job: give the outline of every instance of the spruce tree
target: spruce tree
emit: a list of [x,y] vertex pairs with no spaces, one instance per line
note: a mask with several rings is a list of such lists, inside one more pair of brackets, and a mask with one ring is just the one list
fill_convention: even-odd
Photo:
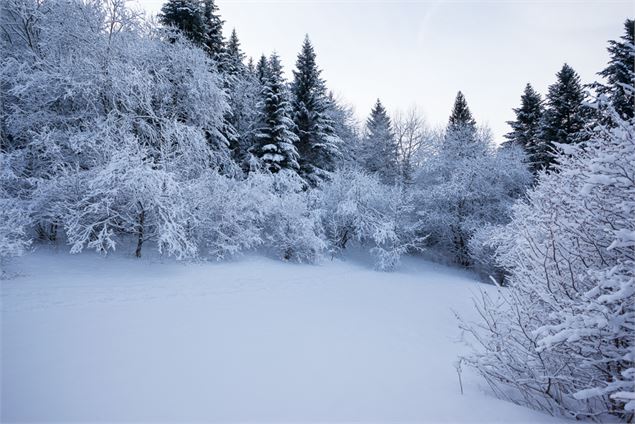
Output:
[[530,161],[532,170],[535,174],[539,160],[538,156],[540,143],[541,125],[543,113],[543,103],[540,94],[535,91],[532,86],[528,83],[521,98],[521,107],[513,109],[516,116],[516,120],[507,122],[512,128],[511,132],[505,135],[507,141],[504,145],[516,145],[524,149]]
[[635,47],[634,30],[635,22],[631,19],[627,19],[624,24],[624,34],[621,38],[621,41],[610,40],[608,50],[610,57],[608,66],[598,74],[606,79],[606,84],[595,84],[598,94],[605,96],[612,105],[621,118],[627,120],[635,117],[635,97],[633,92],[626,88],[631,86],[635,80]]
[[584,140],[583,132],[588,112],[584,106],[585,95],[578,75],[566,62],[556,75],[557,81],[549,87],[547,97],[547,108],[543,116],[543,122],[541,128],[541,140],[536,159],[536,166],[540,168],[551,169],[554,163],[555,144],[574,144]]
[[256,76],[259,82],[263,85],[265,84],[268,78],[269,74],[269,67],[268,60],[263,53],[260,58],[256,65],[255,70]]
[[254,143],[254,132],[257,127],[257,104],[261,87],[254,74],[248,70],[243,61],[245,56],[241,49],[237,33],[233,30],[227,44],[225,67],[225,85],[231,112],[224,117],[235,131],[234,136],[230,141],[230,147],[234,160],[247,172],[251,167],[251,158],[248,151]]
[[476,131],[476,123],[472,116],[463,93],[460,90],[457,94],[453,108],[449,120],[448,131],[465,130]]
[[298,155],[295,145],[298,139],[293,130],[293,122],[290,116],[290,106],[285,82],[283,78],[281,65],[278,56],[274,53],[267,62],[268,74],[261,95],[261,101],[259,105],[261,126],[256,133],[256,142],[251,151],[261,162],[265,168],[274,173],[283,170],[295,170],[299,169],[298,160]]
[[391,121],[386,110],[378,98],[366,123],[366,134],[364,140],[364,145],[363,160],[364,168],[369,172],[378,174],[384,182],[390,183],[394,183],[399,175],[398,156],[397,144],[393,133]]
[[227,57],[227,61],[226,72],[231,75],[243,75],[246,71],[246,67],[244,63],[245,56],[241,49],[239,40],[235,29],[233,29],[227,44],[227,50],[226,48]]
[[215,61],[220,72],[225,72],[227,57],[225,42],[222,32],[224,22],[220,17],[218,11],[218,7],[215,3],[215,0],[203,0],[201,14],[205,32],[205,35],[203,44],[209,56]]
[[335,132],[329,110],[332,105],[329,101],[324,81],[320,78],[321,70],[317,67],[315,52],[307,35],[297,59],[292,86],[292,97],[293,119],[298,140],[298,150],[300,157],[300,175],[313,185],[320,180],[328,177],[329,173],[334,170],[336,161],[340,154],[339,147],[340,141]]
[[179,30],[189,39],[194,43],[200,46],[204,46],[205,38],[205,27],[199,6],[198,1],[194,0],[168,0],[162,7],[158,16],[159,21],[162,25],[175,28]]

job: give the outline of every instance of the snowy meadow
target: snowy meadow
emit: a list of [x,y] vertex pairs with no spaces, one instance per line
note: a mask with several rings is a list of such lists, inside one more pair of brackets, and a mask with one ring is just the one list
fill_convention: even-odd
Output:
[[476,121],[461,90],[457,94],[446,125],[433,129],[416,109],[390,113],[379,98],[362,124],[351,106],[329,90],[309,35],[304,38],[289,80],[277,53],[247,59],[235,30],[226,36],[215,0],[167,0],[154,20],[119,0],[7,0],[0,4],[1,73],[0,178],[1,418],[3,422],[207,422],[352,422],[560,422],[570,419],[600,422],[632,422],[635,411],[635,48],[633,19],[625,19],[622,36],[607,43],[609,61],[594,81],[582,82],[576,71],[565,62],[544,96],[527,83],[503,143]]

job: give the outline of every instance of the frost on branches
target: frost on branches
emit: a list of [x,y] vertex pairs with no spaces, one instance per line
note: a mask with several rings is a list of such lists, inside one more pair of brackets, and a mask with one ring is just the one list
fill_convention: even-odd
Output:
[[500,396],[554,414],[599,421],[614,415],[629,423],[635,411],[635,376],[633,332],[635,328],[635,220],[635,121],[623,119],[613,111],[611,121],[617,123],[614,128],[598,128],[591,140],[583,146],[560,146],[562,151],[557,158],[557,172],[539,175],[539,184],[529,192],[527,201],[515,205],[512,222],[494,235],[498,261],[509,273],[509,288],[501,289],[496,297],[483,296],[476,305],[482,317],[479,323],[462,323],[462,327],[473,336],[476,345],[474,354],[464,359],[481,373]]

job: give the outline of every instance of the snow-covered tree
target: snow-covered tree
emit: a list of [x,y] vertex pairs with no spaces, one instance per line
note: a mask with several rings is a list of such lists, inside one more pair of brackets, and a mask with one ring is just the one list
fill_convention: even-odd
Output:
[[483,295],[477,305],[482,320],[472,324],[463,322],[462,327],[471,334],[476,345],[474,354],[465,359],[484,377],[499,396],[557,415],[602,422],[613,416],[631,423],[635,409],[635,363],[633,337],[635,326],[635,220],[635,121],[623,119],[618,112],[612,112],[613,129],[608,125],[597,129],[589,142],[581,145],[560,145],[561,152],[556,158],[555,173],[539,173],[539,182],[528,194],[527,200],[514,205],[512,222],[496,232],[490,242],[497,250],[497,262],[507,271],[509,288],[500,289],[496,296]]
[[392,120],[395,140],[397,145],[400,170],[400,179],[406,183],[412,183],[419,156],[426,143],[430,139],[431,134],[422,115],[414,106],[405,111],[398,111],[394,116]]
[[378,99],[372,109],[369,117],[366,122],[365,135],[363,142],[362,161],[364,167],[368,172],[379,175],[384,182],[391,183],[395,183],[399,178],[398,150],[393,131],[391,121],[386,110],[380,100]]
[[252,148],[252,153],[261,160],[265,168],[274,173],[283,169],[292,170],[298,170],[298,153],[296,147],[298,139],[293,131],[294,127],[291,117],[291,107],[288,99],[289,95],[282,73],[282,68],[278,56],[274,53],[267,62],[268,75],[261,93],[261,100],[259,104],[260,114],[260,126],[256,132],[256,143]]
[[252,167],[254,161],[249,149],[255,144],[255,132],[259,125],[258,102],[262,86],[254,74],[250,72],[244,62],[244,57],[236,31],[233,30],[227,44],[226,77],[226,84],[228,88],[228,101],[230,108],[230,113],[227,119],[235,131],[235,135],[230,146],[234,160],[241,166],[244,171],[249,171]]
[[298,140],[297,145],[300,164],[300,175],[313,185],[326,178],[335,168],[336,162],[340,154],[340,147],[341,141],[335,132],[329,110],[333,107],[329,100],[325,84],[320,75],[321,71],[318,67],[316,61],[316,55],[308,36],[306,36],[296,62],[296,68],[293,72],[294,78],[291,86],[293,119]]
[[516,120],[507,122],[512,128],[511,132],[505,135],[506,141],[505,145],[516,145],[524,149],[528,157],[529,162],[534,173],[539,170],[541,153],[539,150],[541,146],[540,142],[543,111],[543,104],[540,94],[535,91],[532,86],[528,83],[521,98],[521,107],[513,109],[516,116]]
[[0,279],[8,276],[6,269],[8,258],[22,255],[31,243],[28,232],[31,222],[30,223],[29,205],[27,200],[18,198],[10,188],[20,184],[19,179],[12,170],[10,161],[7,153],[0,148]]
[[451,113],[448,124],[448,132],[469,130],[467,131],[476,131],[476,123],[467,104],[465,97],[460,90],[457,94]]
[[205,25],[201,12],[199,0],[167,0],[163,5],[158,16],[160,23],[167,27],[173,27],[179,30],[189,39],[194,43],[200,46],[204,46],[206,35]]
[[5,90],[6,132],[21,147],[10,152],[11,168],[23,183],[13,189],[12,195],[32,201],[31,212],[41,233],[51,240],[62,227],[75,252],[87,247],[103,251],[114,248],[120,235],[135,235],[140,253],[144,241],[154,240],[162,250],[179,257],[192,256],[196,250],[185,233],[189,218],[182,193],[188,184],[209,169],[229,170],[232,166],[226,142],[220,131],[227,105],[218,75],[213,71],[208,57],[178,34],[146,30],[121,2],[49,2],[41,2],[36,31],[29,44],[6,44],[7,58],[2,65],[2,85]]
[[436,141],[436,148],[425,157],[416,177],[416,204],[424,232],[429,235],[428,243],[460,265],[469,266],[473,264],[473,257],[470,253],[470,240],[479,229],[485,226],[506,223],[514,200],[519,197],[530,180],[530,174],[525,163],[526,157],[519,148],[498,149],[493,145],[490,133],[484,130],[478,130],[463,96],[459,94],[446,131]]
[[578,75],[572,67],[565,63],[562,68],[556,75],[557,81],[549,87],[546,99],[547,107],[543,115],[543,122],[541,130],[541,144],[537,149],[540,153],[532,158],[535,167],[551,169],[554,163],[555,148],[556,144],[574,144],[582,141],[586,138],[583,133],[588,115],[588,110],[584,108],[585,94]]
[[340,154],[336,169],[345,168],[357,168],[361,167],[360,158],[361,148],[361,137],[360,124],[356,116],[353,106],[349,105],[343,100],[337,97],[331,92],[329,95],[329,101],[331,105],[328,112],[333,123],[333,128],[337,137],[341,140],[340,147]]
[[376,267],[381,270],[391,270],[398,264],[401,256],[406,253],[412,253],[422,249],[423,237],[418,232],[417,221],[413,213],[412,196],[397,186],[382,183],[377,175],[372,175],[360,170],[348,169],[334,173],[330,181],[321,186],[321,204],[323,225],[333,254],[345,249],[349,244],[355,244],[369,248],[376,259]]
[[595,83],[594,85],[598,93],[607,98],[621,118],[628,119],[635,117],[635,95],[629,88],[635,80],[635,22],[631,19],[627,19],[624,24],[624,33],[620,41],[610,40],[608,50],[610,59],[607,67],[598,74],[606,79],[606,84]]
[[200,12],[204,35],[203,44],[207,53],[217,65],[218,69],[221,73],[227,73],[227,54],[225,40],[222,31],[224,22],[221,18],[218,12],[218,7],[214,0],[202,0],[202,4],[200,7]]
[[268,78],[269,74],[269,64],[267,58],[263,53],[259,59],[256,65],[255,70],[256,77],[262,86],[265,84]]

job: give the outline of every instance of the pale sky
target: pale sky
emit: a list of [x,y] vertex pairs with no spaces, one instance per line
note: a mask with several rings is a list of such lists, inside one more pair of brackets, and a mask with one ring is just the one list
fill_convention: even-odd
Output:
[[[225,21],[224,32],[227,37],[235,27],[245,53],[256,60],[262,53],[278,52],[289,78],[304,37],[308,33],[316,51],[318,63],[329,88],[354,107],[360,119],[365,119],[376,99],[380,98],[390,112],[416,105],[432,126],[446,124],[457,90],[463,91],[473,114],[479,123],[488,125],[493,131],[498,142],[509,129],[505,122],[514,118],[512,107],[517,107],[525,84],[529,81],[543,96],[564,62],[569,63],[580,75],[584,83],[591,82],[607,62],[606,41],[622,36],[624,19],[635,16],[634,4],[631,0],[525,1],[369,0],[217,0],[221,16]],[[136,0],[150,13],[158,12],[164,0]]]

